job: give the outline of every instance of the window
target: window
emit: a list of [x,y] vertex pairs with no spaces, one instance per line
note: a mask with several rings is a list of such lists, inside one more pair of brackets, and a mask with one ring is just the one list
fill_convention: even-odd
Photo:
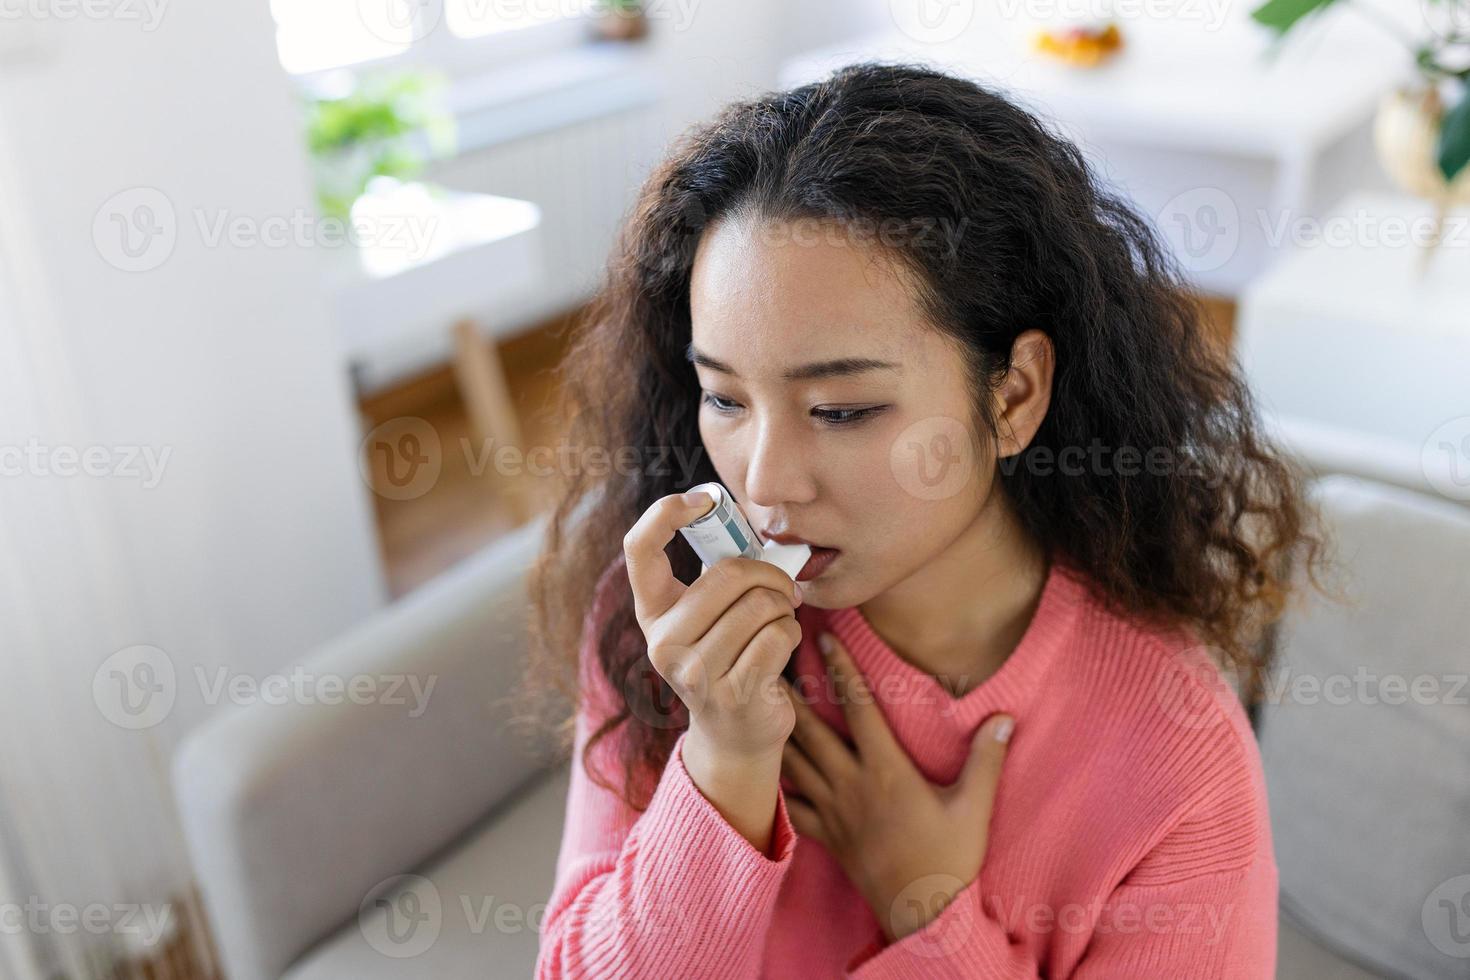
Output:
[[584,39],[582,16],[592,0],[270,0],[281,63],[290,73],[304,75],[408,55],[420,62],[459,75],[490,66],[499,55],[509,52],[524,53],[562,48]]
[[457,0],[444,0],[446,24],[452,33],[460,38],[475,38],[544,24],[572,16],[571,4],[552,0]]

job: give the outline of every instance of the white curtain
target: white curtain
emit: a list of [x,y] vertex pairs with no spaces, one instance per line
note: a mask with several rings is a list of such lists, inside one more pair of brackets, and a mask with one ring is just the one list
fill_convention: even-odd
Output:
[[29,260],[36,220],[15,193],[14,144],[0,141],[0,554],[0,822],[0,927],[8,970],[18,976],[101,977],[115,955],[166,940],[159,932],[181,911],[174,903],[187,894],[188,868],[170,805],[165,770],[167,725],[131,729],[119,725],[106,683],[95,685],[99,669],[113,652],[140,642],[146,600],[115,514],[133,487],[109,476],[72,475],[71,455],[97,446],[113,452],[74,372],[72,357],[49,306],[45,271]]

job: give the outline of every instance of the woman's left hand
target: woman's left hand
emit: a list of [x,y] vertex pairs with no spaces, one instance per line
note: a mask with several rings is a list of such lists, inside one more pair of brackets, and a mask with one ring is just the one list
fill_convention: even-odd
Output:
[[1004,714],[991,715],[979,728],[960,778],[949,787],[930,783],[913,764],[893,734],[856,665],[836,637],[824,633],[832,648],[824,651],[855,746],[854,751],[783,678],[782,685],[796,709],[796,726],[783,751],[782,773],[790,779],[802,799],[787,798],[787,809],[796,832],[819,841],[836,859],[868,903],[890,943],[921,928],[941,913],[957,893],[977,877],[987,850],[991,812],[1013,720]]

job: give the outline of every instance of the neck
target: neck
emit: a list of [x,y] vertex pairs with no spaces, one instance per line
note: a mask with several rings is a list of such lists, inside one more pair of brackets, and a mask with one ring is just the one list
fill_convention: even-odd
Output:
[[903,660],[935,676],[955,697],[968,692],[997,671],[1022,638],[1036,607],[1049,570],[1046,556],[1034,538],[1024,531],[1002,493],[997,492],[960,536],[913,575],[859,607],[876,632]]

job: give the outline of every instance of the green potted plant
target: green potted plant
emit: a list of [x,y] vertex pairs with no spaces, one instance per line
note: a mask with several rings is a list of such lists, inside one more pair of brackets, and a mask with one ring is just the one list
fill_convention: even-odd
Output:
[[596,9],[595,28],[598,35],[606,40],[627,41],[639,39],[645,36],[648,31],[647,19],[644,12],[641,0],[596,0]]
[[312,158],[318,202],[323,215],[347,220],[353,204],[374,177],[387,176],[405,180],[420,174],[429,159],[452,152],[455,141],[454,122],[444,103],[445,79],[440,75],[417,70],[357,76],[346,92],[307,94],[307,139]]
[[[1374,125],[1375,147],[1384,170],[1404,190],[1432,201],[1441,216],[1451,206],[1470,202],[1470,96],[1466,96],[1470,73],[1470,0],[1420,0],[1427,29],[1423,38],[1407,37],[1398,25],[1377,19],[1373,22],[1404,43],[1415,64],[1417,78],[1414,84],[1384,95]],[[1306,18],[1349,0],[1269,0],[1252,11],[1253,19],[1283,36]],[[1369,9],[1354,4],[1353,8],[1369,14]]]

